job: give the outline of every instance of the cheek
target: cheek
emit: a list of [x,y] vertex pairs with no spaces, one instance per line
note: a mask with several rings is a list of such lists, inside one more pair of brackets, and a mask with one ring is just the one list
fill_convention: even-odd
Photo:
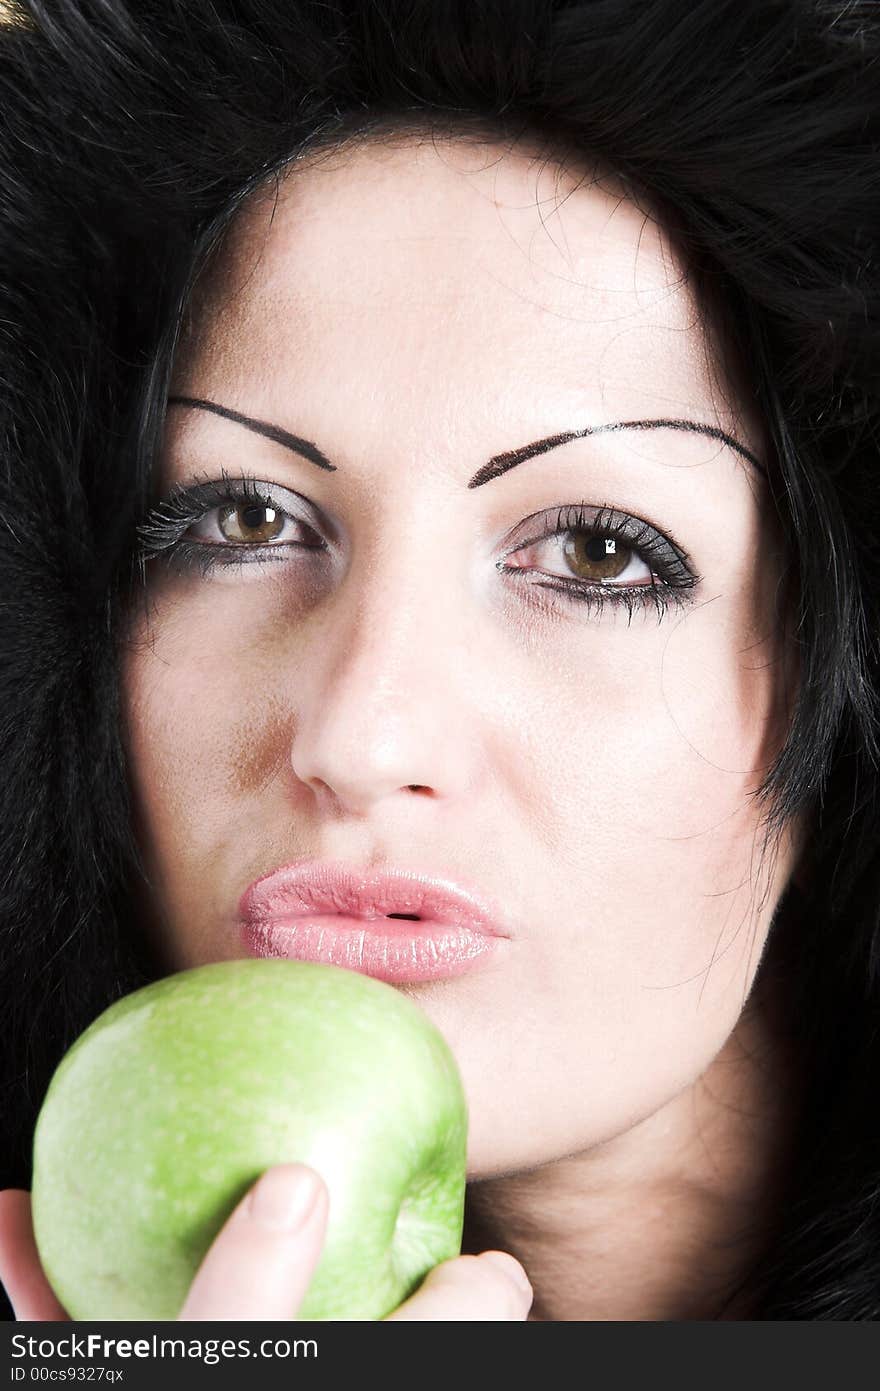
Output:
[[266,704],[240,645],[235,643],[229,625],[208,617],[199,603],[165,605],[133,632],[121,656],[122,724],[140,843],[171,921],[191,921],[193,888],[219,860],[241,854],[241,819],[236,782],[252,753],[247,736],[250,715],[259,717]]
[[[652,643],[637,647],[595,686],[595,699],[581,693],[579,724],[584,731],[584,710],[588,710],[586,734],[575,734],[575,700],[569,699],[568,738],[579,751],[557,770],[558,807],[564,811],[572,882],[591,886],[593,902],[600,902],[610,929],[600,936],[607,948],[609,968],[626,961],[638,987],[665,988],[708,969],[715,951],[721,952],[716,977],[738,981],[745,964],[743,952],[727,950],[737,933],[747,944],[750,904],[761,896],[757,883],[759,812],[751,796],[776,750],[770,731],[775,721],[778,656],[751,629],[744,602],[721,596],[654,632]],[[643,1008],[661,1005],[641,995]]]
[[483,1040],[494,1022],[535,1114],[545,1117],[541,1134],[563,1150],[607,1138],[651,1112],[702,1073],[736,1026],[753,980],[774,907],[790,869],[786,854],[768,855],[761,872],[759,813],[750,796],[771,750],[766,729],[776,700],[777,660],[750,632],[742,606],[723,598],[669,625],[596,632],[589,640],[602,657],[577,680],[554,663],[553,719],[540,722],[514,761],[522,795],[531,797],[531,869],[544,891],[536,897],[531,935],[521,945],[495,1019],[434,1003],[467,1063],[476,1113],[488,1119],[473,1138],[482,1165],[503,1121],[485,1079],[493,1075]]
[[199,596],[184,601],[162,605],[130,635],[121,657],[124,739],[132,785],[145,840],[167,883],[173,879],[176,865],[209,863],[213,851],[229,837],[233,822],[241,832],[240,803],[243,788],[264,784],[272,775],[271,760],[278,760],[280,739],[266,735],[267,724],[278,725],[258,645],[249,641],[246,612],[230,612],[228,605],[208,604]]
[[[540,792],[531,799],[537,827],[554,859],[583,868],[583,855],[617,848],[641,862],[646,854],[655,870],[669,864],[678,873],[689,857],[703,853],[706,843],[742,842],[743,824],[731,836],[709,836],[713,828],[748,811],[748,794],[759,784],[781,742],[780,655],[767,632],[756,632],[746,598],[721,595],[681,615],[670,611],[662,620],[613,618],[574,635],[569,628],[557,649],[527,654],[532,673],[520,672],[536,693],[530,714],[520,695],[506,707],[510,727],[501,737],[516,736],[516,756],[505,759],[525,801],[530,788]],[[684,840],[703,836],[701,846],[683,845]],[[629,876],[613,881],[623,889]]]
[[[274,697],[261,641],[235,640],[235,633],[249,634],[248,612],[240,612],[232,623],[228,605],[204,605],[196,600],[166,608],[132,638],[121,659],[123,730],[138,841],[154,890],[149,910],[156,936],[162,939],[175,970],[240,955],[232,908],[245,884],[267,869],[267,848],[274,828],[283,844],[291,813],[284,776],[289,770],[289,708]],[[282,790],[269,800],[269,787],[277,777]]]

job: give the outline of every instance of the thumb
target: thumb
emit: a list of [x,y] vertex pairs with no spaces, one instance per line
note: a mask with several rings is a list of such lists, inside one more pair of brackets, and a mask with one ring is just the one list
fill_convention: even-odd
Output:
[[403,1320],[473,1321],[525,1321],[532,1303],[533,1291],[520,1262],[507,1253],[493,1250],[482,1253],[478,1256],[468,1255],[456,1257],[433,1268],[415,1293],[387,1317],[385,1321]]
[[215,1238],[195,1276],[178,1318],[183,1321],[254,1320],[289,1320],[295,1317],[319,1260],[324,1242],[330,1195],[320,1175],[303,1164],[280,1164],[269,1168],[241,1200]]

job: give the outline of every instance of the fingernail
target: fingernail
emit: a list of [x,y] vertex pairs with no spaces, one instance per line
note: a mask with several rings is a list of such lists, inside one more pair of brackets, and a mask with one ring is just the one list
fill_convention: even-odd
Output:
[[318,1196],[319,1186],[314,1176],[304,1169],[281,1166],[268,1170],[260,1179],[250,1195],[248,1206],[249,1215],[253,1220],[270,1229],[292,1231],[303,1225],[313,1210]]
[[481,1253],[481,1258],[489,1261],[505,1272],[514,1282],[524,1295],[532,1298],[533,1292],[531,1284],[523,1268],[515,1258],[501,1251],[490,1251]]

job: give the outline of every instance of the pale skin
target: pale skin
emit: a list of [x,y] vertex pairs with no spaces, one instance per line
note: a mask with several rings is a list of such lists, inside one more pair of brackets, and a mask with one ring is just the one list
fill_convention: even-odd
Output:
[[[397,139],[299,166],[274,199],[255,200],[239,220],[177,353],[171,394],[211,401],[312,441],[338,468],[326,472],[276,442],[207,410],[170,406],[161,463],[162,491],[245,469],[331,545],[279,564],[215,567],[210,576],[158,574],[122,651],[126,740],[143,844],[156,889],[151,918],[172,970],[239,956],[234,907],[249,882],[297,856],[388,863],[478,884],[508,909],[512,936],[488,962],[461,978],[403,986],[444,1032],[460,1065],[470,1112],[466,1254],[435,1269],[395,1319],[714,1319],[771,1229],[796,1117],[797,1063],[786,1042],[785,1002],[758,972],[776,904],[798,866],[805,828],[793,825],[761,859],[761,812],[750,796],[784,740],[797,674],[794,648],[776,604],[783,554],[760,470],[767,443],[663,230],[607,180],[597,184],[524,149],[460,140]],[[682,550],[695,580],[680,607],[593,610],[532,581],[586,576],[547,519],[581,502],[594,516],[603,505]],[[181,1318],[292,1318],[320,1253],[328,1195],[318,1179],[318,1207],[298,1232],[259,1231],[241,1204],[217,1238],[191,1290]],[[0,1193],[0,1273],[20,1318],[61,1318],[34,1251],[26,1192]],[[663,418],[717,430],[618,429],[573,440],[469,489],[487,459],[568,430]],[[620,543],[604,585],[649,587],[653,564]],[[215,510],[196,530],[206,545],[224,541]],[[722,1316],[750,1317],[741,1301]]]

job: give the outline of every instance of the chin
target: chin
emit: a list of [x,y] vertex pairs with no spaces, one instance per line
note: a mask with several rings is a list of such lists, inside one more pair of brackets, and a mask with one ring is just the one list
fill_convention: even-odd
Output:
[[504,1126],[515,1124],[515,1133],[506,1134],[503,1127],[488,1121],[488,1128],[477,1120],[471,1119],[468,1135],[467,1164],[468,1182],[507,1177],[537,1169],[564,1156],[543,1140],[540,1146],[523,1144],[523,1129],[532,1129],[527,1125],[523,1128],[523,1118],[515,1106],[504,1118]]

